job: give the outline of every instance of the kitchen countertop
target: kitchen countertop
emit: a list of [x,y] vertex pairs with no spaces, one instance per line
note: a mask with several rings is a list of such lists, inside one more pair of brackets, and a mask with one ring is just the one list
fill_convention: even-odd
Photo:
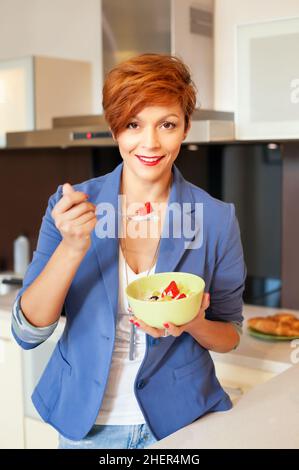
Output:
[[214,360],[251,368],[255,368],[266,371],[275,373],[281,373],[293,365],[292,360],[292,353],[297,346],[298,348],[299,340],[287,341],[273,341],[263,340],[250,336],[246,326],[246,321],[250,318],[257,316],[263,316],[272,315],[278,312],[287,312],[294,313],[299,319],[299,311],[295,310],[286,309],[270,308],[266,307],[249,305],[245,304],[243,311],[244,320],[243,333],[239,345],[237,349],[228,353],[223,354],[212,352],[211,355]]
[[255,387],[244,395],[237,405],[230,410],[225,412],[210,413],[149,447],[148,449],[261,449],[299,449],[299,396],[298,392],[299,382],[299,363],[270,380]]

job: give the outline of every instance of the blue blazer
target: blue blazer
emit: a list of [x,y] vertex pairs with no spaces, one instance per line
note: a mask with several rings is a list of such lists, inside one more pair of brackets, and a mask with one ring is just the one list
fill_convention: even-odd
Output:
[[[91,245],[74,278],[65,300],[66,324],[64,331],[32,395],[32,400],[41,417],[69,439],[80,440],[89,432],[100,410],[108,378],[114,345],[118,297],[118,255],[119,249],[117,237],[100,239],[93,230]],[[233,405],[216,378],[214,365],[208,350],[198,344],[190,334],[184,333],[177,338],[171,336],[156,339],[146,334],[146,352],[134,383],[134,392],[145,420],[155,437],[159,440],[196,420],[207,412],[227,410]],[[205,280],[206,290],[211,296],[211,304],[205,315],[208,319],[229,322],[242,322],[242,296],[246,274],[238,224],[233,205],[216,200],[203,190],[184,180],[177,167],[173,165],[173,179],[169,202],[190,202],[189,221],[194,224],[194,202],[202,203],[203,215],[197,235],[203,241],[198,249],[188,249],[185,244],[190,242],[185,237],[175,238],[170,229],[170,237],[161,239],[160,249],[155,272],[181,271],[197,274]],[[62,239],[51,215],[54,206],[62,196],[62,184],[50,198],[40,230],[37,246],[25,276],[23,286],[17,296],[17,300],[43,269]],[[76,190],[87,192],[92,203],[108,202],[117,207],[121,173],[123,166],[122,162],[110,173],[73,186]],[[21,339],[12,327],[13,333],[18,343],[25,349],[35,348],[41,342],[27,343]],[[171,229],[175,217],[170,222]]]

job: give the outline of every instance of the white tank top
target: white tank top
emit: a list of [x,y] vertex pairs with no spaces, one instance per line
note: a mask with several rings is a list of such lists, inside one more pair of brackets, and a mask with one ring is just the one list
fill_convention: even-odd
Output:
[[[136,327],[135,344],[135,360],[129,361],[129,352],[130,330],[131,324],[129,321],[128,302],[125,294],[126,282],[125,260],[121,249],[119,249],[119,286],[118,309],[115,343],[113,352],[110,372],[106,389],[101,408],[94,424],[124,425],[143,424],[145,420],[137,402],[134,392],[134,382],[139,368],[144,357],[146,348],[145,333]],[[128,281],[129,283],[136,279],[146,275],[147,271],[137,274],[128,266]],[[153,274],[155,270],[156,264],[151,269],[149,274]]]

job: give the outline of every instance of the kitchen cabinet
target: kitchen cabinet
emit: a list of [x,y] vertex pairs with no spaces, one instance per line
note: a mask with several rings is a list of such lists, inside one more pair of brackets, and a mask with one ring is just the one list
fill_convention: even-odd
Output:
[[[26,362],[23,357],[29,358],[33,351],[35,351],[35,355],[39,355],[38,349],[27,351],[22,350],[16,342],[12,335],[10,327],[10,307],[12,304],[14,294],[11,293],[0,297],[0,449],[33,449],[44,448],[53,449],[57,448],[58,442],[58,434],[56,430],[48,424],[43,422],[36,412],[36,417],[26,416],[26,405],[30,399],[32,389],[28,389],[28,378],[25,376],[27,371],[25,366]],[[51,351],[54,346],[49,343]],[[5,297],[5,305],[1,304]],[[49,357],[42,358],[47,361]]]
[[10,324],[9,318],[5,319],[2,316],[0,324],[1,328],[0,347],[0,449],[55,449],[58,445],[58,434],[56,430],[46,423],[40,420],[25,416],[25,398],[23,376],[23,360],[22,356],[24,352],[17,344],[12,336],[9,328]]
[[21,369],[21,351],[8,332],[8,322],[1,321],[0,326],[1,326],[0,349],[0,449],[24,448],[23,404],[22,372]]
[[51,426],[39,420],[27,417],[26,416],[24,420],[25,442],[25,449],[57,449],[58,445],[58,434],[56,430]]
[[[90,114],[92,110],[92,99],[91,95],[92,79],[92,68],[90,63],[76,60],[37,56],[0,60],[1,108],[0,135],[0,146],[6,147],[6,132],[12,131],[37,130],[48,129],[52,124],[52,119],[57,116],[64,116],[82,114]],[[61,80],[62,76],[66,80]]]

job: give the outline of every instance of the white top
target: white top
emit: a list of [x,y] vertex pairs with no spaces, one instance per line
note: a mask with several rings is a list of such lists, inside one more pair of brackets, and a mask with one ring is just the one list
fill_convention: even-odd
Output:
[[[125,294],[126,282],[125,260],[121,249],[119,249],[119,285],[118,312],[116,328],[115,344],[113,353],[109,378],[100,411],[94,424],[124,425],[143,424],[145,420],[141,411],[134,393],[134,382],[138,371],[144,357],[146,348],[145,333],[136,327],[135,340],[135,347],[134,360],[130,361],[129,356],[130,332],[131,324],[129,321],[128,302]],[[127,265],[129,283],[136,279],[147,275],[147,271],[137,274]],[[153,274],[156,264],[150,270],[149,274]]]

